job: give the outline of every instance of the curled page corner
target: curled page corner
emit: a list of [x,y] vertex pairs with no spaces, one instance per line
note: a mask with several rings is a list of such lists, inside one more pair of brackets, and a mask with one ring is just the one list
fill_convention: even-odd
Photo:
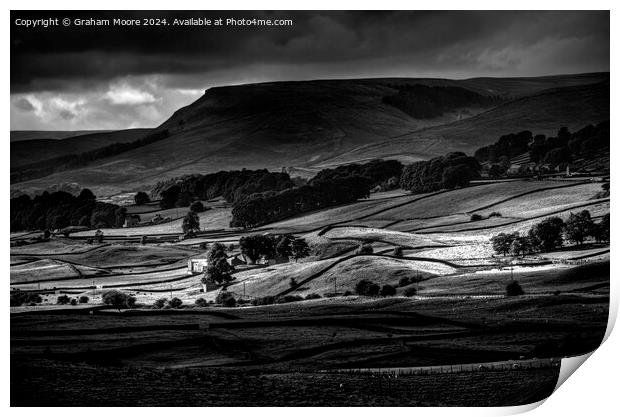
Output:
[[565,358],[562,359],[561,364],[560,371],[557,383],[554,392],[582,365],[593,353],[594,351],[580,356]]

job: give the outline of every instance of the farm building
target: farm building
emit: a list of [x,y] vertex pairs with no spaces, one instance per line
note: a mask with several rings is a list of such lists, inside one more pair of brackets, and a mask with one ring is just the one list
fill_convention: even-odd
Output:
[[136,214],[131,214],[125,217],[125,221],[123,225],[124,228],[133,227],[137,226],[140,221],[140,216]]
[[205,269],[208,264],[206,257],[204,258],[197,258],[189,259],[188,262],[188,268],[187,270],[188,274],[196,274],[203,273]]

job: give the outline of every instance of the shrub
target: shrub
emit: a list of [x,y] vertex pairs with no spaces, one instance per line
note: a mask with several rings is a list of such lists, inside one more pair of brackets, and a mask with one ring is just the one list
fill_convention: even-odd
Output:
[[470,221],[474,222],[483,220],[483,217],[479,214],[472,214],[470,218]]
[[275,303],[275,297],[271,296],[267,296],[263,297],[259,297],[252,300],[252,305],[256,306],[265,305],[270,305]]
[[216,299],[216,303],[220,304],[225,307],[235,307],[237,303],[236,300],[231,292],[223,291],[222,291],[217,295]]
[[414,296],[417,294],[417,290],[416,288],[412,286],[405,289],[403,293],[405,296],[410,297]]
[[105,304],[113,306],[119,309],[124,308],[128,308],[130,309],[134,307],[136,301],[135,297],[129,295],[117,290],[114,290],[103,293],[102,300]]
[[509,296],[519,296],[524,294],[524,292],[520,285],[519,285],[517,281],[513,281],[506,286],[506,295]]
[[312,293],[307,295],[306,295],[305,299],[308,300],[316,299],[320,299],[322,297],[318,294],[316,293]]
[[495,211],[489,214],[490,219],[492,217],[502,217],[501,213],[496,211]]
[[70,303],[73,307],[74,306],[78,304],[78,300],[74,298],[73,297],[70,301]]
[[190,211],[197,213],[200,213],[206,211],[206,209],[202,202],[200,201],[195,201],[197,202],[193,202],[190,206]]
[[364,279],[360,281],[356,286],[355,290],[358,295],[370,296],[374,296],[378,295],[380,289],[378,285],[368,280]]
[[372,245],[368,244],[361,244],[358,250],[358,254],[363,255],[372,254],[374,251]]
[[84,295],[79,297],[79,303],[85,304],[83,303],[88,303],[89,299],[89,297]]
[[183,301],[177,297],[175,297],[168,301],[168,306],[169,304],[170,308],[177,309],[181,307],[183,303]]
[[199,298],[195,300],[195,305],[199,307],[206,307],[208,305],[207,301],[203,298]]
[[158,299],[154,302],[152,307],[156,309],[162,309],[166,304],[167,306],[167,298],[161,298],[159,299]]
[[68,304],[71,301],[69,296],[65,295],[62,295],[57,298],[57,304],[64,305]]
[[399,257],[399,258],[403,256],[403,247],[399,246],[395,248],[394,247],[393,256],[395,257]]
[[394,296],[396,294],[396,290],[395,287],[386,284],[382,286],[380,291],[380,295],[384,297]]

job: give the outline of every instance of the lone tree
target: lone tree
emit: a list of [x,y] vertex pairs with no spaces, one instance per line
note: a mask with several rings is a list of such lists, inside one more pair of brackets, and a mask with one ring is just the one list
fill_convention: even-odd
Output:
[[582,245],[588,236],[593,236],[596,234],[595,229],[595,225],[588,210],[584,210],[576,214],[571,213],[564,226],[564,231],[566,239],[575,243],[580,246]]
[[186,215],[183,220],[182,227],[184,235],[190,235],[195,233],[200,230],[200,221],[198,216],[194,211],[189,211]]
[[307,257],[310,253],[310,249],[305,239],[301,238],[295,238],[292,243],[292,254],[296,261],[299,259]]
[[214,243],[207,254],[207,259],[208,265],[203,276],[202,281],[205,284],[211,283],[220,284],[224,284],[232,280],[231,272],[235,269],[227,262],[226,247],[220,243]]
[[558,247],[561,247],[563,243],[563,238],[562,234],[564,223],[562,219],[554,216],[546,219],[535,225],[529,230],[528,235],[532,245],[532,247],[541,251],[546,252],[550,251]]
[[507,285],[506,288],[506,295],[509,296],[519,296],[524,294],[523,290],[517,281],[513,281]]
[[102,295],[102,300],[105,304],[110,305],[120,310],[122,308],[126,308],[130,309],[134,307],[136,302],[136,298],[120,291],[113,290],[107,292]]
[[134,196],[134,201],[136,205],[142,205],[146,204],[150,202],[150,198],[146,192],[140,191]]

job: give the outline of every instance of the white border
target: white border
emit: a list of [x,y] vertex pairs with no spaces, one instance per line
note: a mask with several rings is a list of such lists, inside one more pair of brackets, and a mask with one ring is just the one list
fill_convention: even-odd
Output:
[[[553,9],[576,10],[611,10],[611,45],[617,45],[617,26],[620,22],[616,15],[618,1],[576,1],[522,0],[518,2],[505,2],[473,0],[420,2],[387,0],[372,2],[365,0],[344,0],[284,1],[280,0],[212,2],[193,0],[177,0],[172,2],[150,1],[107,0],[103,2],[89,2],[73,0],[37,1],[10,1],[5,2],[11,9],[22,10],[30,9],[35,10],[137,10],[141,9],[162,10],[386,10],[460,10],[464,8],[478,10],[542,10]],[[414,410],[403,408],[384,410],[391,415],[423,415],[444,416],[448,415],[469,416],[502,415],[519,413],[536,408],[531,412],[533,416],[610,415],[617,409],[617,395],[620,343],[617,330],[609,338],[576,373],[539,407],[532,406],[500,408],[419,408]],[[3,39],[1,46],[5,64],[0,67],[5,81],[5,98],[3,102],[4,132],[8,133],[10,122],[9,97],[10,91],[10,68],[6,62],[10,56],[10,12],[8,8],[2,10],[5,25],[2,29]],[[251,414],[255,416],[288,416],[292,411],[285,408],[227,409],[210,408],[198,410],[173,410],[151,409],[147,413],[157,416],[172,413],[207,413],[232,415]],[[53,417],[73,413],[87,413],[92,416],[109,416],[111,410],[101,408],[84,410],[15,408],[8,410],[11,415],[20,416],[44,413]],[[3,334],[7,336],[2,347],[4,377],[2,381],[2,404],[8,408],[10,402],[9,357],[9,314],[5,314],[2,324]],[[372,415],[383,410],[370,408],[350,409],[304,408],[293,412],[300,417],[316,417],[317,411],[323,415],[336,415],[344,412],[361,416]],[[611,123],[612,133],[611,162],[612,176],[614,171],[614,161],[618,161],[617,126],[617,84],[612,76],[611,89]],[[617,315],[618,301],[617,281],[618,266],[612,257],[612,295],[610,309],[610,329]],[[9,140],[6,136],[1,145],[3,165],[8,172],[10,164]],[[2,205],[2,232],[5,237],[9,232],[8,221],[8,202]],[[615,216],[612,221],[613,244],[611,253],[615,253],[618,220]],[[5,241],[4,271],[9,271],[9,243]],[[114,410],[115,414],[135,414],[137,410],[126,408]],[[618,55],[612,47],[610,70],[616,66]],[[5,196],[9,195],[8,173],[1,189]],[[8,310],[8,291],[4,295]]]

